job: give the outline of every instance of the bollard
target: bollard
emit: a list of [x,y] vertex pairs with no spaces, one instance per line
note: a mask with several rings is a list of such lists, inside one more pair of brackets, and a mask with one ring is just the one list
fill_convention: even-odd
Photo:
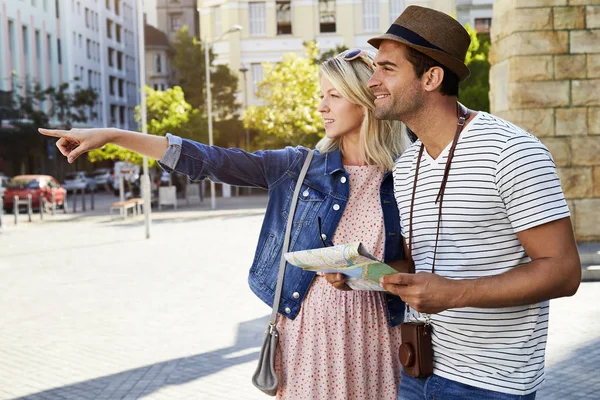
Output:
[[28,214],[29,222],[32,222],[32,216],[33,212],[32,207],[32,196],[33,195],[29,194],[27,196],[27,202]]
[[76,189],[74,189],[73,192],[74,198],[73,202],[73,206],[72,211],[75,213],[77,210],[77,205],[78,193]]
[[86,212],[86,194],[85,189],[81,189],[81,192],[80,192],[82,200],[82,211]]
[[68,212],[67,207],[68,209],[67,196],[68,198],[67,193],[65,193],[63,201],[63,213],[66,214]]
[[0,228],[4,227],[3,226],[3,220],[4,208],[3,199],[4,198],[0,197]]
[[94,196],[95,190],[92,190],[91,193],[91,209],[93,212],[95,203],[94,200]]
[[39,204],[40,219],[43,221],[44,217],[44,196],[42,195],[40,195]]
[[13,206],[14,220],[15,226],[18,224],[19,198],[18,196],[14,196],[13,200],[14,200]]
[[56,203],[55,202],[55,194],[53,191],[51,194],[51,215],[54,216],[55,214]]

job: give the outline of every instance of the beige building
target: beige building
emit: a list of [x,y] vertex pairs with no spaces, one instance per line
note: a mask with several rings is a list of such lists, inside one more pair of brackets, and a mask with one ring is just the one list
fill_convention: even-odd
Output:
[[[249,104],[254,104],[256,86],[263,78],[261,62],[275,63],[281,61],[283,54],[293,52],[302,55],[304,51],[303,41],[316,40],[321,50],[326,51],[342,45],[352,48],[373,49],[366,40],[385,31],[407,5],[417,4],[438,9],[451,14],[456,14],[456,0],[438,0],[420,1],[398,0],[270,0],[264,1],[198,0],[198,10],[200,14],[200,37],[212,42],[234,25],[242,25],[243,31],[230,34],[214,44],[214,51],[218,54],[217,63],[228,64],[232,70],[239,70],[242,66],[248,70],[245,85],[243,75],[239,75],[241,90],[248,89]],[[240,100],[244,98],[241,92]]]
[[173,58],[175,52],[165,33],[150,25],[145,24],[145,51],[146,81],[147,85],[155,90],[159,90],[164,91],[171,87],[174,81]]
[[189,29],[189,33],[197,37],[199,34],[199,15],[197,11],[198,6],[195,0],[152,0],[156,3],[155,15],[153,11],[149,15],[153,18],[148,21],[150,25],[154,26],[168,35],[169,41],[174,42],[177,31],[186,24]]

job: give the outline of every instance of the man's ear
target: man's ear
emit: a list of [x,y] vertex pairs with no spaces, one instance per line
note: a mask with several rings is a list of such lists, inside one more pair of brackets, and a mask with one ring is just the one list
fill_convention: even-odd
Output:
[[432,92],[440,88],[444,78],[444,69],[438,66],[434,66],[424,73],[421,80],[422,81],[423,89],[428,92]]

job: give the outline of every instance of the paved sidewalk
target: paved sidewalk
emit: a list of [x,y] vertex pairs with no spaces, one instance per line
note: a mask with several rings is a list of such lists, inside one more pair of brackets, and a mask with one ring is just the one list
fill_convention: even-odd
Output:
[[[249,291],[246,280],[264,213],[265,196],[218,199],[219,211],[208,210],[208,204],[153,214],[152,239],[144,239],[143,219],[125,222],[109,219],[107,214],[56,216],[52,222],[19,224],[0,231],[0,399],[45,400],[158,399],[267,399],[249,383],[270,309]],[[547,356],[547,381],[537,398],[543,400],[600,399],[600,309],[597,305],[600,282],[584,282],[576,296],[552,301]]]

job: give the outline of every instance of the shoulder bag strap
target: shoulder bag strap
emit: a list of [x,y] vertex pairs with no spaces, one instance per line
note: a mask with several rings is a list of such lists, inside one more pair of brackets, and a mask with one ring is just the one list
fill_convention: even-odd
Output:
[[289,212],[281,258],[276,289],[273,304],[273,308],[269,323],[272,329],[274,327],[279,307],[283,283],[283,281],[286,265],[286,261],[284,255],[289,249],[289,245],[293,220],[298,199],[302,184],[309,167],[314,154],[314,150],[309,150],[297,182],[294,192]]

